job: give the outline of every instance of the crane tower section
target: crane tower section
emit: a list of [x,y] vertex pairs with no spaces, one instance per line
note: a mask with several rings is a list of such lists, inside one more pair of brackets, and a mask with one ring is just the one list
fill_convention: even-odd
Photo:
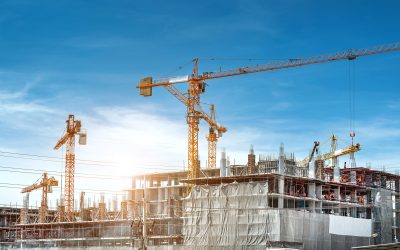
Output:
[[79,144],[84,145],[86,144],[86,131],[81,128],[81,121],[74,119],[74,115],[70,114],[66,123],[66,133],[61,137],[53,149],[58,150],[64,144],[66,148],[65,165],[65,175],[64,198],[65,202],[67,219],[73,220],[74,214],[74,186],[75,164],[75,135],[79,135]]

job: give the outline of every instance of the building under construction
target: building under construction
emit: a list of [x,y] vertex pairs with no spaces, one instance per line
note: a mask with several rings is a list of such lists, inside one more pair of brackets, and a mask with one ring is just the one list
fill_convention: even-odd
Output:
[[[201,170],[201,178],[187,179],[186,171],[142,175],[132,177],[132,186],[127,192],[127,199],[120,201],[119,209],[107,207],[103,198],[99,203],[89,207],[84,206],[82,193],[80,210],[74,213],[74,221],[59,217],[59,212],[49,210],[45,222],[38,222],[39,211],[29,211],[30,218],[21,224],[20,210],[12,210],[3,209],[1,214],[2,232],[1,239],[3,246],[26,248],[54,247],[56,248],[121,247],[149,248],[162,246],[171,248],[218,249],[261,249],[268,247],[287,247],[297,249],[349,249],[356,246],[396,242],[399,237],[399,216],[400,176],[363,167],[341,167],[337,179],[331,166],[327,164],[322,155],[314,154],[305,161],[296,161],[294,154],[286,154],[282,144],[277,157],[260,156],[257,162],[253,149],[250,150],[247,163],[242,165],[231,165],[222,151],[220,168]],[[11,213],[14,223],[8,223]],[[331,159],[330,162],[339,162]]]
[[[155,80],[151,77],[143,78],[138,87],[142,96],[152,96],[152,87],[163,86],[187,107],[186,118],[188,125],[188,152],[187,171],[153,174],[132,177],[132,186],[127,191],[127,198],[120,201],[120,208],[107,206],[103,198],[96,204],[84,206],[84,193],[81,193],[79,211],[75,210],[74,187],[75,163],[75,137],[79,136],[79,144],[86,145],[86,132],[81,126],[81,122],[70,115],[67,121],[66,133],[57,141],[54,150],[66,145],[64,197],[55,212],[47,208],[47,192],[58,182],[44,174],[42,181],[26,188],[26,192],[42,188],[42,203],[34,220],[29,219],[29,210],[26,205],[19,212],[19,218],[2,230],[2,235],[13,235],[4,245],[22,248],[115,248],[119,247],[143,249],[151,248],[214,249],[255,249],[278,248],[309,249],[349,249],[356,246],[397,242],[399,238],[399,216],[400,176],[355,165],[354,154],[361,149],[359,144],[353,144],[344,149],[336,149],[336,137],[332,136],[331,151],[325,154],[319,154],[319,142],[315,142],[310,156],[298,161],[293,153],[287,154],[282,144],[277,156],[259,156],[257,162],[253,147],[249,151],[247,163],[240,165],[231,165],[223,151],[219,169],[216,167],[216,141],[228,130],[216,122],[214,106],[212,104],[209,115],[202,110],[200,97],[205,91],[207,80],[322,63],[339,60],[353,60],[359,57],[400,50],[400,42],[386,45],[297,59],[279,60],[275,62],[212,72],[198,73],[198,59],[194,59],[194,66],[191,75]],[[198,146],[199,124],[204,119],[209,126],[208,143],[208,169],[201,169]],[[187,93],[181,93],[173,84],[188,82]],[[340,165],[338,159],[346,154],[350,156],[350,164]]]

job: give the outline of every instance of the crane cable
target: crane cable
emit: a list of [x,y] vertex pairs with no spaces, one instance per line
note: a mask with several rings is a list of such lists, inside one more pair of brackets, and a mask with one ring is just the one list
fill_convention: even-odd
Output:
[[349,60],[348,69],[348,88],[349,88],[348,92],[349,96],[349,125],[351,141],[353,146],[353,142],[355,135],[355,106],[356,90],[355,69],[355,60]]

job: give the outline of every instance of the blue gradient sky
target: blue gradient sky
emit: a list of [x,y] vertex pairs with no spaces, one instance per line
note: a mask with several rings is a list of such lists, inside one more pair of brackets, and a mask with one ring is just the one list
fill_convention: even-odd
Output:
[[[100,166],[77,164],[76,188],[86,190],[92,199],[98,199],[88,189],[119,190],[130,186],[128,177],[116,181],[81,178],[80,173],[126,176],[147,171],[161,171],[181,169],[186,158],[186,142],[187,132],[184,106],[162,88],[154,89],[154,97],[142,98],[134,87],[143,76],[159,77],[190,74],[192,66],[190,62],[194,57],[219,60],[200,60],[199,72],[263,63],[276,59],[297,58],[399,41],[399,15],[400,3],[396,1],[287,1],[171,1],[0,1],[0,143],[0,171],[0,203],[22,203],[19,186],[30,184],[39,178],[41,170],[61,171],[64,163],[31,156],[15,158],[4,152],[11,152],[58,157],[62,157],[64,152],[51,149],[65,128],[65,120],[69,113],[74,113],[88,131],[88,145],[77,147],[77,158],[110,162]],[[315,140],[321,140],[323,152],[329,150],[329,136],[334,131],[339,137],[339,146],[344,147],[349,143],[349,61],[335,62],[209,81],[206,93],[202,96],[205,110],[210,102],[216,104],[217,118],[229,130],[220,141],[219,148],[225,147],[232,161],[244,164],[249,145],[253,143],[257,154],[277,153],[280,141],[284,143],[287,152],[294,152],[297,158],[304,158]],[[394,171],[399,168],[400,110],[399,83],[400,51],[356,59],[352,71],[355,75],[355,123],[356,141],[362,143],[363,149],[356,157],[359,167],[369,162],[374,167]],[[207,154],[205,137],[206,125],[201,124],[200,155],[204,166]],[[39,170],[34,173],[9,172],[10,167]],[[58,189],[51,197],[54,206],[59,193]],[[31,205],[39,198],[32,194]],[[178,85],[179,89],[185,92],[185,85]],[[16,188],[5,188],[12,184]]]

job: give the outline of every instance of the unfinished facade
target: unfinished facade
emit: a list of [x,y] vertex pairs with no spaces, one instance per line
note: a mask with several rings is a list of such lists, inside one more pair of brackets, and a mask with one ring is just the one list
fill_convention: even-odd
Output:
[[11,227],[13,238],[12,246],[25,248],[38,247],[121,247],[164,246],[199,249],[240,249],[244,246],[248,249],[265,249],[265,247],[287,247],[299,249],[349,249],[355,246],[395,242],[400,237],[398,227],[400,222],[399,211],[400,176],[367,168],[341,168],[336,178],[335,171],[323,159],[315,157],[306,165],[298,163],[293,154],[286,154],[282,144],[278,156],[260,156],[257,162],[253,149],[250,150],[247,164],[239,165],[231,165],[224,151],[221,160],[220,169],[204,169],[198,179],[187,179],[186,171],[149,174],[132,177],[132,188],[127,190],[127,199],[122,200],[118,210],[107,208],[103,198],[97,205],[90,207],[80,206],[73,221],[63,220],[61,211],[54,211],[50,221],[41,224],[31,219],[25,223],[20,223]]

